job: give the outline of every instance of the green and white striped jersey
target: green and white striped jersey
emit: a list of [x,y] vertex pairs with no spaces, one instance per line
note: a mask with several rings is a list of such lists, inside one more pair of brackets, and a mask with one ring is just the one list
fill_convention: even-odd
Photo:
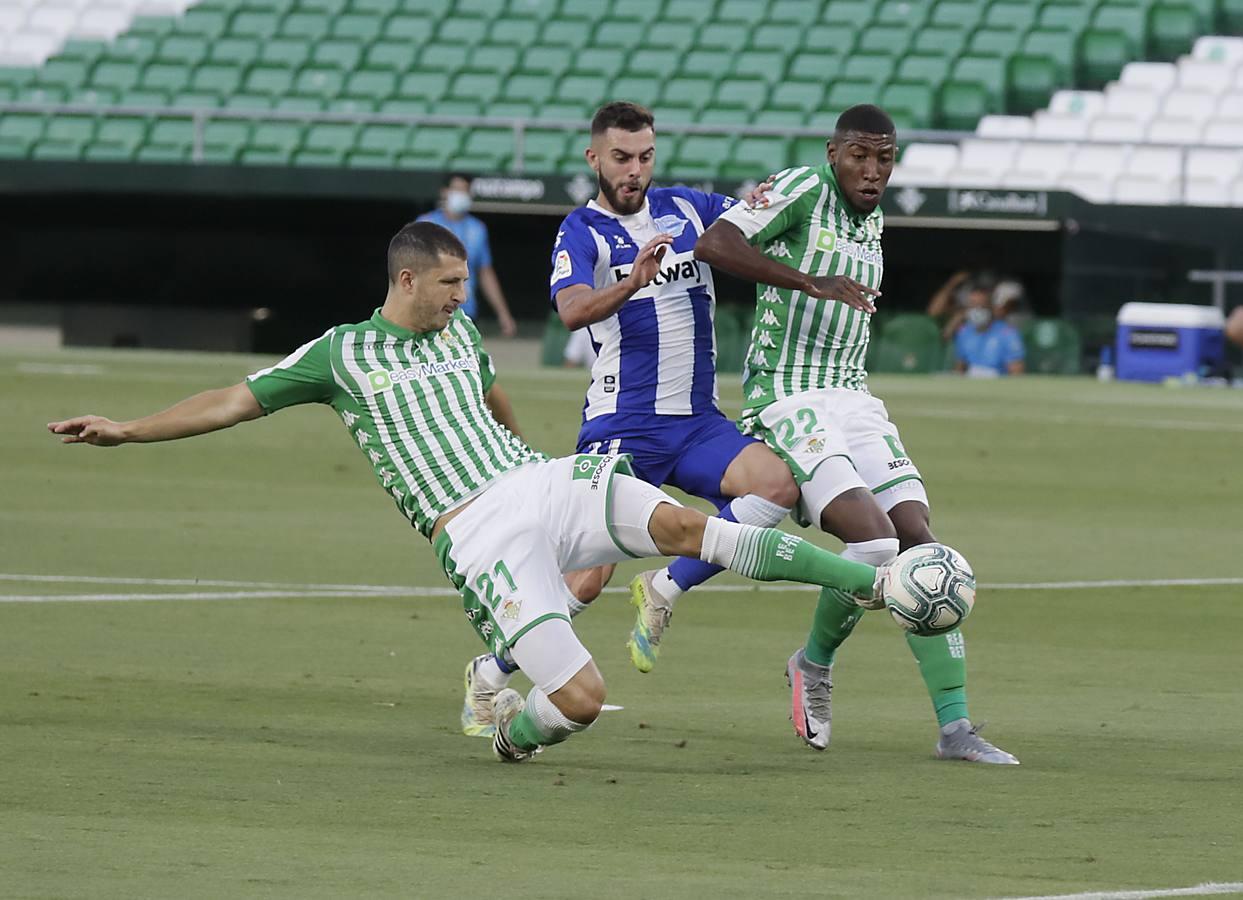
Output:
[[[837,301],[815,299],[801,292],[758,284],[755,319],[746,361],[743,420],[775,401],[808,390],[828,387],[866,390],[865,360],[869,339],[869,315]],[[827,162],[818,168],[796,167],[779,173],[763,207],[752,209],[740,203],[720,216],[738,227],[752,245],[761,245],[767,257],[815,276],[845,275],[878,290],[884,273],[881,240],[884,216],[879,207],[866,217],[855,214],[844,197]]]
[[526,463],[545,459],[494,419],[483,398],[495,380],[495,371],[475,326],[461,311],[455,313],[444,331],[415,333],[388,322],[377,310],[367,322],[335,326],[273,366],[248,376],[246,382],[265,412],[303,403],[325,403],[337,412],[373,468],[376,477],[404,515],[427,537],[438,517],[462,503],[500,475]]

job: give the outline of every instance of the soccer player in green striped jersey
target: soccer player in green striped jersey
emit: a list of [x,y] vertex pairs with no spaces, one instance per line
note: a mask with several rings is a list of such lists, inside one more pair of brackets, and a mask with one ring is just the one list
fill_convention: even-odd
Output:
[[[716,267],[756,283],[757,306],[744,379],[743,431],[761,438],[788,463],[801,491],[799,515],[845,542],[844,557],[879,565],[889,562],[902,549],[933,541],[925,486],[882,402],[868,393],[864,366],[869,340],[869,324],[883,276],[881,199],[897,156],[896,134],[892,119],[875,105],[848,108],[839,118],[823,164],[791,168],[775,176],[776,184],[761,203],[727,210],[697,241],[696,256]],[[830,587],[822,592],[807,643],[788,660],[787,674],[792,690],[791,716],[798,734],[816,750],[828,747],[831,721],[831,670],[837,650],[863,613],[859,605]],[[933,703],[941,731],[936,750],[939,757],[1002,764],[1017,764],[1015,757],[980,738],[968,716],[964,636],[957,629],[940,637],[907,636]]]
[[[515,690],[500,690],[494,700],[494,752],[503,761],[521,761],[585,728],[599,715],[605,694],[602,676],[570,626],[564,572],[638,557],[693,556],[760,580],[794,580],[837,588],[862,602],[874,602],[877,567],[843,559],[784,532],[704,516],[631,475],[626,455],[582,454],[552,460],[525,445],[476,329],[460,310],[467,276],[466,253],[459,240],[441,226],[426,222],[407,225],[389,242],[389,287],[383,306],[362,323],[336,326],[271,367],[256,372],[235,386],[202,392],[156,414],[122,423],[89,414],[47,425],[63,442],[106,446],[174,440],[220,430],[296,404],[319,403],[332,407],[401,514],[432,543],[441,568],[462,595],[465,614],[491,653],[511,658],[536,685],[524,700]],[[645,285],[658,275],[661,259],[656,245],[636,258],[632,276]]]

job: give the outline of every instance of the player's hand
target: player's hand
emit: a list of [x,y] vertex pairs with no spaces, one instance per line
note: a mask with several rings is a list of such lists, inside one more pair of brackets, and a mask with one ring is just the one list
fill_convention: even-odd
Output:
[[762,209],[767,207],[770,201],[765,195],[772,190],[775,184],[774,176],[769,175],[763,182],[758,184],[743,197],[743,202],[748,208],[755,209]]
[[115,446],[126,442],[124,432],[120,424],[101,416],[83,416],[47,424],[49,432],[62,436],[60,441],[67,444],[84,443],[99,446]]
[[881,292],[862,284],[847,276],[822,276],[810,278],[804,292],[814,298],[836,300],[856,309],[869,313],[875,313],[876,309],[871,297],[881,297]]
[[660,265],[668,248],[672,243],[673,237],[665,232],[654,237],[640,249],[627,280],[635,292],[647,286],[656,276],[660,270]]

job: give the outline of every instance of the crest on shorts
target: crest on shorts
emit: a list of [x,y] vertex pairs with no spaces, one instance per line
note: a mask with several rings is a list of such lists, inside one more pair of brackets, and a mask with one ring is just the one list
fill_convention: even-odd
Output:
[[819,454],[823,452],[825,448],[825,443],[824,439],[817,437],[811,437],[807,443],[807,452],[814,454]]
[[518,599],[510,599],[504,601],[500,614],[501,618],[513,620],[517,620],[520,616],[522,601]]
[[572,480],[589,480],[593,478],[603,461],[606,457],[595,455],[578,455],[574,462]]

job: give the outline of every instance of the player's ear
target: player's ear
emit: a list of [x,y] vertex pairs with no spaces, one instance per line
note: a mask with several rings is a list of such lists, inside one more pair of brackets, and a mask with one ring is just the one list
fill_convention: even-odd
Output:
[[598,172],[598,156],[593,147],[589,145],[584,152],[584,157],[589,165],[593,170]]

